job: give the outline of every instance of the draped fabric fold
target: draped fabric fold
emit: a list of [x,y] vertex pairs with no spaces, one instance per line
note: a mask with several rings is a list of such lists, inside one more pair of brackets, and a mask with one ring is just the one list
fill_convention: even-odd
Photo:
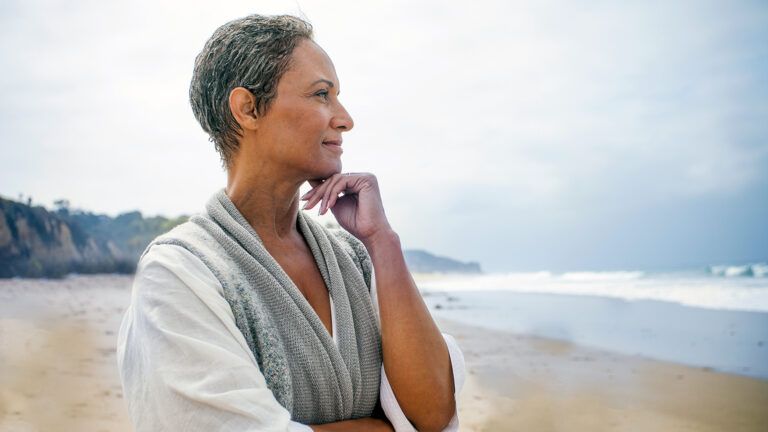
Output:
[[307,424],[323,423],[370,416],[378,402],[381,364],[381,345],[380,334],[369,292],[372,263],[361,243],[345,231],[332,232],[299,211],[297,218],[297,227],[309,246],[334,303],[338,346],[311,306],[285,272],[264,247],[256,231],[251,227],[226,194],[222,188],[209,199],[205,213],[193,216],[190,220],[156,239],[146,250],[155,244],[174,244],[184,247],[201,259],[221,283],[224,297],[231,307],[238,327],[243,334],[275,398],[290,412],[293,420]]

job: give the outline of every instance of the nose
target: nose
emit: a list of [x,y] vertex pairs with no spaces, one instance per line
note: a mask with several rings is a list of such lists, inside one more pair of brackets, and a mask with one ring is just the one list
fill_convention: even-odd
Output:
[[354,121],[341,103],[337,101],[337,106],[336,111],[331,121],[331,127],[342,132],[351,130],[354,126]]

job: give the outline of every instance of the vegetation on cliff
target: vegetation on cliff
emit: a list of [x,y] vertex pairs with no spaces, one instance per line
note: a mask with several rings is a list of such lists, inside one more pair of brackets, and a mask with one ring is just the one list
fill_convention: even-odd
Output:
[[126,213],[115,217],[78,210],[71,211],[64,200],[57,201],[57,210],[50,211],[41,206],[32,206],[0,197],[0,277],[60,277],[70,273],[133,273],[138,258],[144,248],[153,238],[186,220],[185,216],[173,219],[161,217],[144,218],[139,212]]

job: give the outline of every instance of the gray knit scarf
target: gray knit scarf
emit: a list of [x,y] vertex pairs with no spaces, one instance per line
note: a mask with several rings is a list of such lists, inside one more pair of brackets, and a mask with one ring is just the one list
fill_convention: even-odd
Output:
[[344,230],[330,231],[299,211],[296,225],[310,248],[334,303],[338,347],[304,296],[265,248],[256,232],[244,218],[222,189],[213,195],[206,205],[206,212],[192,217],[188,221],[154,240],[146,249],[155,244],[175,244],[185,248],[197,256],[211,270],[223,287],[223,295],[231,306],[237,325],[252,351],[269,387],[280,404],[290,412],[293,420],[307,424],[316,424],[370,416],[377,403],[380,383],[381,355],[380,332],[370,296],[371,261],[363,244]]

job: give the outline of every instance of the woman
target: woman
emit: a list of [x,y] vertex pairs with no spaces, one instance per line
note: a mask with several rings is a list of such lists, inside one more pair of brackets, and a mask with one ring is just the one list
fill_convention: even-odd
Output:
[[[455,397],[463,379],[463,359],[453,340],[439,333],[406,267],[398,236],[387,221],[374,175],[341,172],[342,136],[354,123],[339,101],[339,81],[328,55],[313,41],[311,25],[295,17],[251,15],[219,27],[197,57],[189,94],[195,116],[216,146],[228,175],[227,186],[210,198],[205,211],[152,242],[141,257],[134,282],[132,300],[121,327],[118,344],[118,363],[130,414],[138,431],[365,430],[440,430],[457,428]],[[299,211],[300,200],[307,211],[318,206],[320,215],[330,210],[344,230],[331,232]],[[301,198],[298,187],[308,181],[313,188]]]

